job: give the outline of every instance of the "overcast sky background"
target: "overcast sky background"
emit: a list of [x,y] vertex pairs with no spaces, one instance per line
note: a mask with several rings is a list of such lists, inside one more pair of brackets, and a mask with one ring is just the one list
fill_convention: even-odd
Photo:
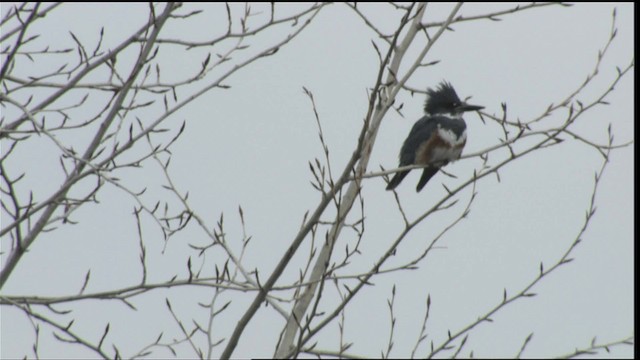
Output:
[[[354,12],[341,4],[326,6],[303,33],[272,56],[260,60],[223,82],[232,88],[212,90],[176,114],[164,125],[175,132],[186,119],[186,131],[172,149],[171,175],[179,188],[190,193],[191,206],[213,226],[224,212],[227,237],[239,251],[242,232],[236,210],[242,205],[248,234],[254,236],[246,256],[247,269],[258,268],[265,279],[299,228],[304,212],[314,208],[320,196],[310,185],[309,161],[323,156],[313,112],[303,87],[313,92],[335,174],[339,172],[352,154],[367,107],[367,89],[373,85],[378,64],[371,40],[377,38]],[[418,270],[380,276],[347,307],[345,340],[354,344],[348,353],[377,356],[386,348],[389,326],[387,300],[396,284],[396,324],[393,355],[409,356],[420,330],[427,294],[431,294],[432,306],[427,333],[438,343],[500,302],[504,289],[513,294],[537,276],[540,262],[550,265],[561,257],[580,230],[591,195],[594,175],[603,162],[600,153],[573,140],[521,159],[501,171],[500,183],[494,175],[478,181],[478,196],[467,219],[446,235]],[[457,24],[438,41],[426,59],[441,63],[418,71],[408,85],[422,89],[436,85],[444,78],[452,83],[462,99],[469,96],[489,114],[501,114],[501,103],[507,103],[511,120],[529,120],[544,112],[550,103],[568,95],[592,72],[598,53],[609,36],[613,7],[617,8],[618,34],[602,65],[600,75],[580,98],[590,101],[615,78],[615,66],[626,67],[634,57],[633,4],[606,3],[543,8],[504,17],[503,22],[483,21]],[[577,347],[588,347],[594,335],[603,344],[633,335],[634,145],[613,151],[596,198],[597,213],[569,265],[564,266],[533,289],[537,297],[517,301],[472,332],[461,355],[514,357],[527,336],[535,333],[524,356],[541,357],[569,354]],[[56,296],[77,293],[89,268],[92,276],[87,291],[101,291],[134,284],[140,280],[138,241],[131,196],[109,186],[99,195],[100,205],[88,205],[73,215],[77,226],[65,226],[39,237],[2,290],[2,295]],[[166,339],[180,335],[164,304],[168,297],[186,322],[207,316],[196,302],[208,302],[213,290],[187,288],[176,291],[159,290],[131,300],[140,310],[134,313],[118,302],[88,301],[74,304],[77,329],[85,329],[91,340],[98,340],[107,321],[113,322],[108,340],[118,345],[123,355],[130,356],[165,330]],[[104,25],[107,49],[146,21],[146,5],[63,5],[30,29],[41,36],[36,44],[73,47],[70,30],[88,44],[93,44]],[[360,256],[348,273],[367,270],[404,228],[401,216],[381,177],[364,181],[366,228]],[[617,143],[634,141],[633,70],[607,99],[612,105],[599,107],[583,117],[574,129],[589,140],[605,144],[610,123]],[[44,139],[34,139],[4,165],[14,173],[28,172],[19,190],[27,195],[31,188],[40,199],[57,189],[63,177],[54,145]],[[404,117],[391,110],[382,122],[368,171],[396,167],[398,152],[414,121],[421,117],[424,97],[403,92],[398,98]],[[149,223],[145,229],[151,281],[166,281],[175,273],[184,279],[187,259],[194,254],[187,244],[206,243],[199,229],[187,231],[170,240],[164,256],[162,235]],[[414,191],[420,174],[412,172],[397,189],[408,216],[415,219],[446,194],[441,184],[454,188],[483,164],[478,157],[451,164],[446,168],[457,180],[438,173],[419,194]],[[233,357],[271,356],[283,322],[277,313],[262,307],[247,329]],[[13,307],[1,307],[1,358],[32,357],[33,329],[26,317]],[[465,190],[452,210],[427,219],[402,243],[390,265],[409,259],[462,212],[471,192]],[[218,5],[185,5],[185,9],[202,7],[207,11],[180,26],[168,26],[163,36],[203,39],[224,24],[224,8]],[[166,191],[156,163],[141,169],[122,171],[117,174],[133,189],[150,188],[143,198],[150,205],[159,200],[175,202]],[[207,52],[162,49],[159,54],[165,80],[178,79],[198,67]],[[476,152],[498,143],[502,130],[493,122],[482,123],[477,114],[467,114],[468,140],[464,153]],[[42,357],[93,357],[83,348],[55,342],[44,325],[40,346]],[[227,337],[254,296],[227,296],[235,301],[219,319],[220,337]],[[399,18],[386,5],[361,5],[383,31],[391,31]],[[464,4],[460,14],[468,16],[512,7],[507,4]],[[320,349],[336,349],[339,338],[335,324],[318,338]],[[451,9],[451,4],[429,4],[426,20],[442,21]],[[261,48],[281,38],[287,28],[250,39],[249,43]],[[17,65],[16,73],[24,75],[56,67],[41,61]],[[633,347],[625,346],[598,353],[603,357],[633,357]],[[282,277],[282,283],[296,279],[299,268],[294,266]],[[301,265],[308,252],[307,243],[293,262]],[[72,138],[75,149],[83,149],[88,139]],[[16,116],[15,108],[2,108],[9,120]],[[82,119],[96,113],[95,109],[75,114]],[[149,118],[155,118],[163,106],[150,110]],[[1,244],[5,252],[10,240],[3,237]],[[329,311],[334,301],[328,300],[323,310]],[[353,241],[353,234],[346,234],[342,241]],[[155,356],[169,356],[161,350]]]

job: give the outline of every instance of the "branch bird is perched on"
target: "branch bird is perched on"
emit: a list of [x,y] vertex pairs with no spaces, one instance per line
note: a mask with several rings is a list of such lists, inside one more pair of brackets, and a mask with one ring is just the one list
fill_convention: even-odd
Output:
[[[462,117],[463,113],[469,111],[478,111],[485,107],[468,104],[460,100],[451,84],[443,81],[437,89],[428,89],[424,110],[426,114],[414,124],[407,138],[404,142],[399,155],[399,167],[417,164],[430,166],[425,167],[416,188],[418,192],[424,187],[431,177],[435,175],[441,167],[454,160],[458,159],[466,142],[466,125]],[[394,190],[409,172],[410,170],[397,172],[388,184],[386,190]]]

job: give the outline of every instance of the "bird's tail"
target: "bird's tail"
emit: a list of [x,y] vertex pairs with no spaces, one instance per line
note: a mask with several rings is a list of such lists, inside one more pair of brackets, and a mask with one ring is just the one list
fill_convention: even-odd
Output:
[[439,168],[437,167],[428,167],[424,168],[423,173],[417,185],[416,190],[418,192],[422,190],[422,189],[431,178],[438,172]]
[[386,190],[391,190],[395,189],[409,172],[409,170],[405,171],[397,172],[387,185]]

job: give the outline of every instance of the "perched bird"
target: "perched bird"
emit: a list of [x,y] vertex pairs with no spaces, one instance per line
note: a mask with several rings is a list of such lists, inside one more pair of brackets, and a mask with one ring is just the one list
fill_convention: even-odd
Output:
[[[407,138],[404,142],[399,155],[399,167],[417,164],[430,166],[424,168],[422,175],[416,187],[418,193],[436,173],[439,169],[450,161],[458,159],[466,142],[466,125],[462,117],[463,112],[482,110],[482,106],[471,105],[461,101],[450,83],[443,81],[437,89],[428,89],[426,102],[424,107],[425,115],[414,124]],[[409,172],[410,170],[397,172],[388,184],[386,190],[394,190]]]

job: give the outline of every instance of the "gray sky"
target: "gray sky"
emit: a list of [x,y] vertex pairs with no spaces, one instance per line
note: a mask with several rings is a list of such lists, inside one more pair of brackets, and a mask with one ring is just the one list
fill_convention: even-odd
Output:
[[[231,89],[214,89],[175,114],[165,126],[175,132],[186,119],[186,131],[172,149],[171,175],[179,188],[190,193],[190,205],[213,227],[223,212],[226,236],[239,253],[242,234],[237,208],[243,206],[247,233],[253,237],[245,257],[246,267],[266,278],[298,230],[304,213],[316,206],[320,195],[310,186],[309,161],[323,156],[312,108],[301,88],[312,91],[330,153],[332,171],[339,173],[353,151],[367,107],[367,91],[374,83],[378,60],[370,41],[376,37],[357,15],[342,4],[326,6],[303,33],[272,56],[262,59],[224,81]],[[409,356],[420,331],[428,293],[432,301],[427,340],[438,343],[499,303],[505,288],[509,294],[519,291],[538,274],[540,261],[549,266],[559,259],[577,236],[589,204],[595,172],[602,166],[602,155],[577,141],[568,141],[525,157],[500,170],[500,183],[494,175],[481,179],[469,216],[446,234],[418,269],[374,277],[374,286],[365,288],[346,309],[345,341],[355,343],[348,353],[379,357],[389,338],[388,298],[396,285],[395,315],[397,319],[392,356]],[[600,49],[607,43],[613,10],[616,6],[618,33],[601,66],[600,74],[579,99],[586,103],[593,100],[633,58],[633,5],[608,3],[543,8],[504,17],[503,22],[482,21],[457,24],[438,41],[425,60],[441,62],[418,71],[407,84],[423,90],[446,78],[463,98],[469,96],[488,113],[501,115],[501,102],[508,104],[509,119],[527,121],[543,113],[550,103],[567,96],[592,72]],[[613,151],[596,197],[596,215],[572,256],[573,262],[557,270],[531,290],[538,296],[515,302],[472,331],[461,355],[515,357],[528,334],[535,333],[524,356],[544,357],[571,353],[575,348],[588,347],[594,335],[601,344],[633,335],[633,145]],[[140,280],[139,248],[131,196],[109,185],[97,196],[101,204],[82,207],[73,217],[80,225],[64,226],[39,238],[13,273],[1,295],[57,296],[76,293],[91,268],[89,291],[101,291],[134,284]],[[74,308],[77,328],[98,339],[107,321],[112,323],[109,338],[128,357],[163,331],[167,339],[181,336],[164,304],[167,297],[186,323],[207,317],[197,303],[211,301],[212,289],[192,288],[174,291],[160,290],[133,299],[137,313],[116,302],[90,301],[60,305],[59,310]],[[107,49],[146,21],[145,5],[63,5],[31,30],[42,35],[35,44],[72,47],[71,31],[88,44],[94,44],[103,25]],[[367,270],[403,229],[402,218],[381,177],[364,181],[366,228],[358,257],[341,276]],[[600,106],[581,118],[573,130],[595,143],[607,143],[606,130],[610,123],[617,143],[634,141],[633,72],[606,98],[611,106]],[[35,138],[4,165],[14,174],[28,172],[19,190],[42,198],[58,187],[63,177],[53,143]],[[164,254],[161,233],[148,221],[145,231],[150,281],[165,281],[175,274],[184,279],[187,259],[195,254],[187,244],[206,244],[202,230],[193,228],[170,239]],[[383,121],[368,171],[396,167],[398,152],[414,121],[421,117],[424,95],[402,92],[398,98],[404,117],[391,110]],[[397,189],[407,216],[416,218],[447,194],[441,183],[453,189],[483,165],[478,157],[450,164],[445,170],[458,178],[437,174],[420,194],[414,191],[419,175],[414,170]],[[235,352],[234,357],[270,356],[284,322],[271,308],[260,308]],[[456,206],[421,223],[400,246],[390,265],[409,260],[463,211],[471,191],[463,191]],[[2,306],[1,358],[32,357],[33,329],[26,317],[15,308]],[[149,188],[142,198],[151,206],[158,200],[177,202],[162,186],[165,182],[157,165],[151,162],[146,167],[117,173],[131,189]],[[166,38],[206,39],[224,23],[223,7],[199,4],[207,10],[184,25],[167,27]],[[159,52],[163,80],[170,81],[195,73],[209,50],[171,51],[169,46]],[[467,114],[468,140],[464,153],[475,153],[498,143],[503,131],[493,122],[482,123],[477,114]],[[224,295],[233,304],[217,321],[220,338],[227,336],[254,296]],[[40,356],[88,357],[86,349],[56,342],[43,325]],[[383,5],[362,5],[377,25],[389,32],[398,19]],[[340,338],[335,323],[318,337],[319,349],[337,349]],[[304,244],[280,283],[295,280],[310,248]],[[465,4],[460,13],[466,16],[491,12],[511,5],[497,4]],[[272,31],[247,41],[259,49],[279,39],[286,29]],[[51,63],[17,63],[15,73],[24,76],[51,68]],[[440,21],[449,13],[451,5],[429,4],[426,21]],[[599,353],[600,357],[632,357],[632,346]],[[330,286],[321,310],[330,311],[338,293]],[[88,107],[73,114],[83,119],[96,114],[96,109]],[[143,121],[158,117],[163,106],[150,108]],[[85,148],[87,139],[69,139],[77,150]],[[353,245],[356,237],[346,229],[342,241]],[[489,157],[494,164],[507,155],[498,151]],[[16,116],[15,108],[1,109],[9,120]],[[340,243],[335,255],[342,259],[345,244]],[[2,237],[3,253],[11,240]],[[160,349],[154,356],[161,357],[171,354]],[[178,347],[184,356],[190,354],[187,347]],[[408,56],[415,56],[419,49],[411,47]],[[209,274],[214,259],[206,259]],[[557,115],[550,122],[565,120]]]

